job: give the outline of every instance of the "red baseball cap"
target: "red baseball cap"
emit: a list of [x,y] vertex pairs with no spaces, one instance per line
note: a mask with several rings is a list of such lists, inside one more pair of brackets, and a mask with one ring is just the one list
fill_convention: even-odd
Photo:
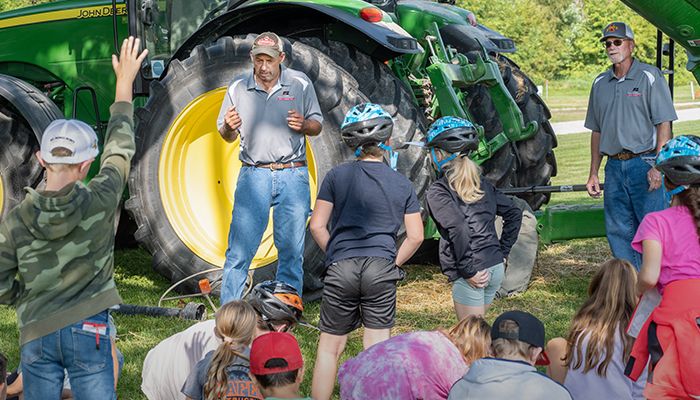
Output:
[[[289,333],[285,332],[270,332],[257,337],[252,344],[250,354],[250,370],[253,375],[267,375],[297,370],[303,367],[304,362],[302,356],[298,343],[295,337]],[[287,365],[280,367],[265,367],[266,363],[272,359],[281,359],[285,361]]]

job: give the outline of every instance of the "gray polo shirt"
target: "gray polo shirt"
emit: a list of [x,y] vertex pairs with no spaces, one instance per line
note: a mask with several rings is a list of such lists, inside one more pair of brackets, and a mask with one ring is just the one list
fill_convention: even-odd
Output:
[[662,74],[656,67],[634,60],[626,76],[618,80],[614,75],[612,67],[596,77],[592,86],[585,123],[585,128],[601,133],[600,152],[605,155],[614,155],[626,150],[636,153],[640,153],[654,150],[656,146],[656,125],[677,119],[668,86]]
[[288,111],[295,110],[306,118],[322,122],[323,118],[313,85],[304,73],[283,66],[278,82],[269,93],[256,84],[252,71],[235,78],[228,88],[217,119],[217,130],[223,126],[225,113],[231,105],[235,105],[242,122],[240,130],[240,161],[249,164],[261,164],[277,162],[284,163],[306,160],[305,136],[289,128],[287,124]]

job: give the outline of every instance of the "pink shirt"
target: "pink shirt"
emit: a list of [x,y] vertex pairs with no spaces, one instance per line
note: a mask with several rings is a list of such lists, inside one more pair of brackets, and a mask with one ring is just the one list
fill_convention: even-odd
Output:
[[695,221],[688,208],[684,206],[674,206],[664,210],[647,214],[640,225],[632,242],[632,247],[642,254],[642,240],[654,240],[660,242],[662,246],[662,254],[660,274],[657,286],[661,294],[665,286],[674,281],[700,278],[700,244]]
[[373,346],[345,362],[339,369],[340,398],[345,400],[366,399],[421,399],[425,400],[438,399],[447,399],[452,385],[467,372],[468,366],[455,346],[445,335],[437,331],[419,331],[396,336]]

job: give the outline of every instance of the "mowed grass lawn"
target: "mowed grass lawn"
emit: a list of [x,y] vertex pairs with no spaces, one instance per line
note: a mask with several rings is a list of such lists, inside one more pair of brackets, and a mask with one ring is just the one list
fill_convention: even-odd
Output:
[[[586,115],[586,109],[588,105],[590,86],[595,76],[591,76],[590,79],[573,81],[551,81],[549,87],[548,93],[540,93],[550,109],[552,116],[551,123],[579,120],[584,120]],[[677,110],[692,108],[697,108],[700,104],[700,98],[692,99],[688,84],[675,85],[675,87],[673,99]],[[693,88],[697,88],[696,84]]]
[[[605,239],[572,240],[572,241],[540,247],[530,287],[527,292],[513,297],[496,300],[487,317],[490,322],[501,312],[512,309],[526,310],[540,317],[545,323],[548,338],[564,335],[573,314],[584,299],[589,279],[599,263],[611,256]],[[452,325],[456,320],[453,314],[450,287],[437,266],[423,265],[411,265],[406,268],[408,276],[398,289],[398,312],[394,334],[418,330],[429,330]],[[121,399],[144,399],[140,386],[143,361],[148,351],[163,339],[189,326],[193,322],[174,319],[115,315],[119,335],[117,344],[126,358],[118,390]],[[150,256],[143,249],[116,250],[115,257],[117,285],[126,304],[156,305],[160,296],[170,284],[152,271]],[[560,173],[552,181],[556,184],[586,183],[589,159],[588,133],[560,136],[556,152]],[[0,351],[8,356],[11,369],[19,363],[18,334],[14,309],[0,305]],[[295,331],[303,350],[307,371],[302,389],[303,394],[310,395],[310,385],[318,336],[317,332],[301,327]],[[361,330],[351,335],[344,359],[356,355],[362,349]],[[553,195],[552,203],[590,201],[585,194]],[[700,133],[700,122],[675,125],[675,133]],[[312,323],[318,323],[319,303],[306,304],[305,316]]]

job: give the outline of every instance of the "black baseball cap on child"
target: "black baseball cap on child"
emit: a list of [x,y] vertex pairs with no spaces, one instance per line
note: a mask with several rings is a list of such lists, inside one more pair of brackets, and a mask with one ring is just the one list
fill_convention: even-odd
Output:
[[[500,338],[505,339],[517,340],[544,349],[545,345],[545,329],[544,325],[538,318],[531,314],[523,311],[513,310],[504,313],[497,317],[492,326],[491,331],[491,339],[495,340]],[[499,329],[500,322],[510,320],[518,325],[517,331],[513,332],[506,332]],[[549,360],[543,349],[542,354],[536,365],[549,365]]]

